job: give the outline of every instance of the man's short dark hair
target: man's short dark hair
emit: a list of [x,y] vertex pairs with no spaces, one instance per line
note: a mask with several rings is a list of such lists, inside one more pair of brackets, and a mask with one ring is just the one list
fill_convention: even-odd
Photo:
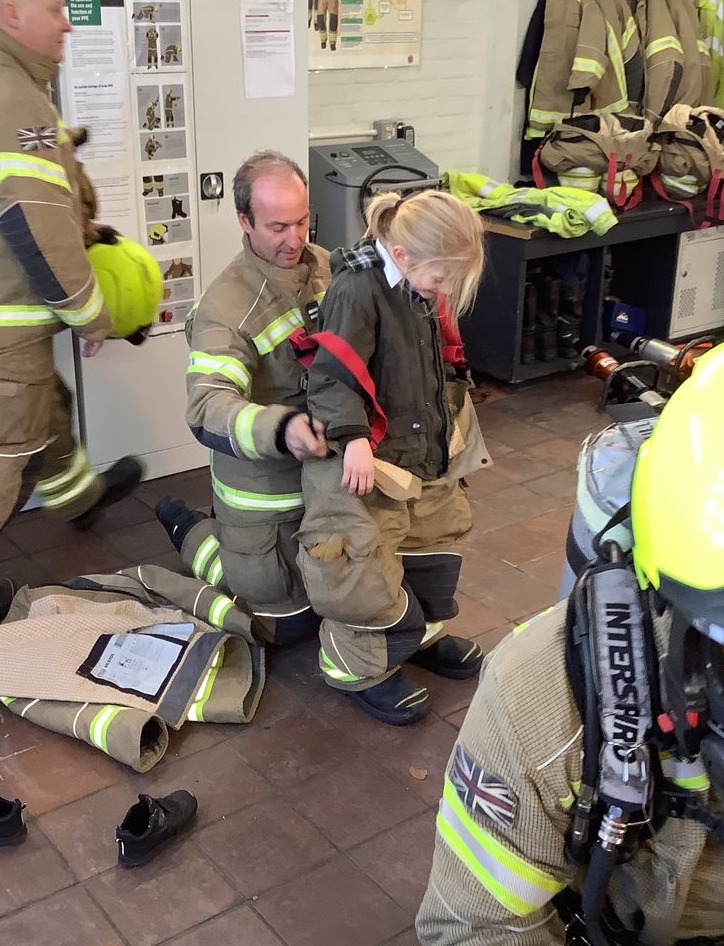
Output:
[[246,217],[253,228],[255,223],[251,202],[253,185],[257,178],[264,174],[286,172],[296,176],[307,186],[308,182],[306,176],[299,165],[291,159],[279,152],[270,150],[255,153],[242,164],[234,176],[233,188],[236,211]]

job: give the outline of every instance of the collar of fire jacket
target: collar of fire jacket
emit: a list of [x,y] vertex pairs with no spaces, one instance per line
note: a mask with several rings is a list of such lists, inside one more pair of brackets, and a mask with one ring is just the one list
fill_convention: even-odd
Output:
[[50,58],[35,53],[0,29],[0,53],[4,53],[16,61],[24,71],[28,73],[35,83],[45,89],[48,83],[57,76],[59,65]]
[[248,236],[245,232],[243,239],[243,249],[245,262],[259,273],[270,286],[282,289],[299,291],[307,284],[317,268],[317,258],[306,243],[299,263],[289,268],[284,268],[264,260],[255,254],[251,246]]

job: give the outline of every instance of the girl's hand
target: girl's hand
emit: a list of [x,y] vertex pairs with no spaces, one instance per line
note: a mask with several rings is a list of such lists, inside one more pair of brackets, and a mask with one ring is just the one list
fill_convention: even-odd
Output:
[[342,486],[346,486],[351,494],[362,496],[371,492],[374,486],[374,457],[369,441],[365,438],[359,438],[349,442],[344,451]]

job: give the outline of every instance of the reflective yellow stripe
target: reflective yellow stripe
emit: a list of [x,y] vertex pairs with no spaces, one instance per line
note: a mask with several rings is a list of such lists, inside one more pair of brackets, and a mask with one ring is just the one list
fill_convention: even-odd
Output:
[[575,57],[573,63],[572,72],[590,73],[601,79],[605,72],[605,67],[598,60],[581,57]]
[[204,678],[189,711],[187,718],[192,721],[204,722],[203,710],[208,700],[219,670],[223,662],[224,650],[223,644],[215,655],[211,666]]
[[96,318],[101,312],[104,302],[99,286],[96,282],[90,297],[86,303],[79,309],[58,309],[57,314],[65,323],[71,326],[80,326],[88,324]]
[[247,510],[266,510],[287,511],[304,507],[302,492],[297,492],[281,494],[265,494],[234,489],[222,483],[212,471],[212,487],[216,496],[227,505],[233,508]]
[[707,57],[710,56],[710,51],[708,46],[706,42],[702,40],[697,40],[697,45],[699,52],[705,54]]
[[234,382],[243,394],[247,394],[251,387],[251,374],[244,364],[237,359],[226,356],[212,355],[199,351],[191,351],[188,363],[187,374],[201,374],[206,375],[219,374]]
[[15,701],[16,698],[6,697],[0,697],[0,702],[9,707],[11,703]]
[[609,58],[615,74],[620,96],[619,102],[606,106],[605,111],[619,111],[627,106],[628,102],[627,86],[623,56],[614,30],[611,24],[607,22],[607,50]]
[[689,760],[679,760],[669,753],[662,750],[660,757],[662,771],[665,777],[680,787],[693,792],[701,792],[708,791],[710,787],[710,780],[702,763],[698,758]]
[[539,869],[512,852],[474,820],[459,798],[450,780],[446,777],[443,797],[437,819],[437,828],[443,840],[473,875],[501,905],[517,916],[527,916],[544,906],[552,897],[566,886],[566,882],[558,880],[555,876]]
[[76,499],[90,488],[94,483],[98,475],[92,467],[84,449],[80,447],[74,452],[70,465],[67,470],[53,477],[38,481],[36,492],[40,495],[43,507],[53,509],[67,505]]
[[205,569],[212,556],[218,551],[220,544],[218,540],[213,536],[208,536],[199,547],[194,557],[192,564],[192,572],[198,578],[205,578]]
[[645,50],[645,56],[647,59],[666,49],[671,49],[683,55],[683,50],[680,42],[677,37],[669,35],[658,39],[649,44]]
[[518,625],[514,628],[512,633],[516,635],[529,628],[532,624],[553,611],[555,607],[555,605],[545,609],[527,620]]
[[439,621],[437,622],[426,622],[425,627],[425,633],[420,643],[421,645],[431,640],[443,631],[445,622]]
[[71,187],[66,173],[63,167],[57,163],[44,159],[11,152],[0,152],[0,185],[7,177],[25,177],[40,180],[60,186],[71,192]]
[[234,602],[225,595],[220,595],[216,597],[209,610],[209,622],[217,628],[223,628],[224,619],[229,610],[234,606]]
[[94,745],[108,754],[107,737],[109,727],[115,718],[123,711],[124,707],[107,705],[97,714],[91,722],[89,729],[89,738]]
[[336,667],[323,648],[320,648],[320,669],[330,678],[344,682],[355,682],[364,678],[342,671]]
[[209,567],[207,580],[215,586],[219,584],[224,574],[220,556],[217,556],[213,561]]
[[261,405],[257,404],[250,404],[240,410],[237,416],[235,424],[235,429],[237,441],[244,455],[251,459],[258,459],[260,456],[255,447],[253,436],[253,426],[254,420],[259,413],[266,408]]
[[632,38],[636,33],[637,30],[636,23],[633,17],[629,17],[626,23],[626,26],[622,38],[622,48],[625,49]]
[[288,311],[275,320],[260,333],[252,339],[255,346],[261,355],[269,354],[276,347],[288,338],[294,330],[305,325],[299,308],[295,308]]
[[46,306],[9,306],[0,306],[0,326],[19,327],[28,327],[58,323],[60,318]]

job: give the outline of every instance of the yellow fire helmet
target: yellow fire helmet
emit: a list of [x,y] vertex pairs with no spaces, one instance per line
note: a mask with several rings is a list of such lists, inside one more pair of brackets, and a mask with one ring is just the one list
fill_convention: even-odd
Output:
[[87,252],[114,326],[113,337],[127,338],[156,322],[157,310],[162,298],[163,280],[161,271],[156,261],[144,247],[132,240],[119,236],[114,244],[97,243],[88,248]]
[[723,343],[698,359],[691,376],[674,393],[664,408],[651,436],[640,448],[634,472],[631,501],[635,567],[642,587],[651,585],[701,631],[716,640],[724,636],[724,347]]

